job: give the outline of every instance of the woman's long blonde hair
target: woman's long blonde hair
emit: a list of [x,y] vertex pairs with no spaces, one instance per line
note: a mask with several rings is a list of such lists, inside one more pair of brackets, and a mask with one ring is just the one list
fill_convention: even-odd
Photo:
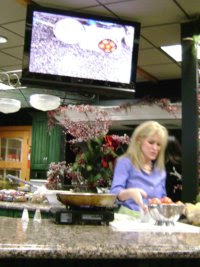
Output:
[[138,169],[142,169],[144,162],[145,161],[144,156],[141,150],[141,142],[145,139],[150,137],[156,134],[160,137],[161,140],[160,149],[158,156],[154,163],[154,166],[158,167],[160,170],[165,169],[165,165],[164,156],[168,138],[168,132],[166,128],[159,123],[155,121],[147,121],[140,124],[140,125],[136,127],[132,135],[129,146],[125,154],[127,156],[130,158],[134,166]]

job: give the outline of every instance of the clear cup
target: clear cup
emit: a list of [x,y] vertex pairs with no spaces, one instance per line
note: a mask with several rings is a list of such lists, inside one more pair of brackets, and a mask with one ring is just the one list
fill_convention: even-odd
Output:
[[141,207],[140,209],[140,220],[142,223],[146,223],[150,221],[150,215],[147,209],[145,212]]
[[29,216],[28,209],[27,208],[23,208],[25,209],[23,210],[21,220],[25,222],[28,222],[29,220]]
[[42,219],[40,209],[36,209],[33,220],[36,222],[39,222],[40,223]]

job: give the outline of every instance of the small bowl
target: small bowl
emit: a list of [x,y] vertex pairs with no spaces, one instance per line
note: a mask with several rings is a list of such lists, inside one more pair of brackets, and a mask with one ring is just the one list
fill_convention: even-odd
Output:
[[50,205],[62,205],[62,203],[57,199],[57,195],[58,193],[61,194],[65,194],[71,191],[57,190],[46,190],[44,194],[45,194],[45,196],[47,199]]
[[181,215],[183,214],[184,210],[184,204],[177,204],[173,203],[175,204],[149,204],[148,207],[149,212],[151,217],[155,220],[157,226],[158,225],[174,225],[176,221],[178,221]]

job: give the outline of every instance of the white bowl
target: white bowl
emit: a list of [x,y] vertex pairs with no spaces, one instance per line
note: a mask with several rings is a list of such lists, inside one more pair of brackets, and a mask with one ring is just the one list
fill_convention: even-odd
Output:
[[71,191],[61,190],[49,190],[45,191],[45,196],[47,199],[50,205],[64,205],[57,199],[57,195],[58,193],[61,194],[65,194],[70,192]]

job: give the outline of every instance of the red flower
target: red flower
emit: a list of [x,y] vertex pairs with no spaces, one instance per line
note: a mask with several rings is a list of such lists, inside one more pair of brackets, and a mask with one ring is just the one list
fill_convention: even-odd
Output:
[[105,139],[105,144],[110,147],[114,150],[120,145],[120,144],[119,140],[114,139],[112,136],[108,135],[106,137],[105,135],[104,141]]
[[108,168],[109,167],[108,163],[104,157],[101,162],[101,163],[104,168]]

